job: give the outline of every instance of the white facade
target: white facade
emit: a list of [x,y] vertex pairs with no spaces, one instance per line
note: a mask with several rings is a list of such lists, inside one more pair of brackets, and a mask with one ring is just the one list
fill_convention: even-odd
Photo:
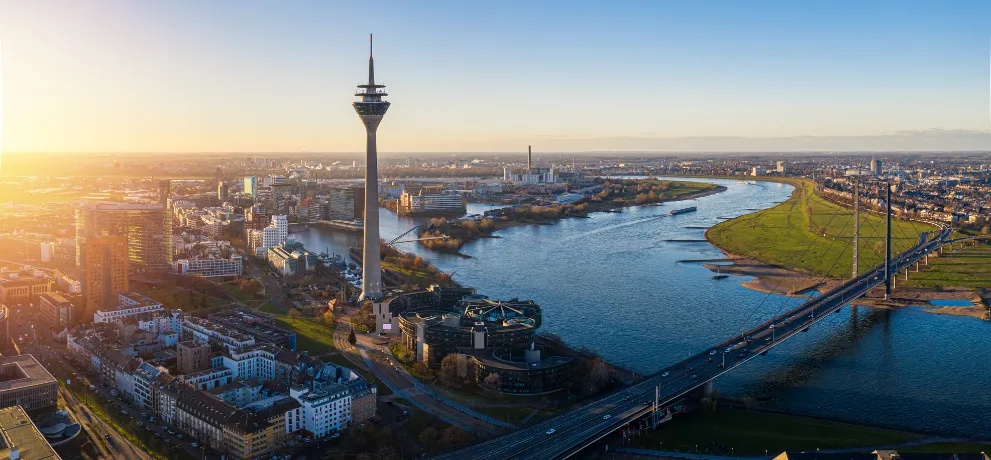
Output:
[[254,337],[252,337],[208,320],[189,316],[184,318],[182,325],[182,333],[184,336],[191,337],[196,341],[203,343],[219,342],[226,346],[229,350],[234,350],[256,344]]
[[206,277],[220,277],[241,276],[243,268],[242,260],[241,256],[235,255],[228,259],[220,258],[196,259],[182,259],[175,262],[175,271],[179,274]]
[[264,380],[276,380],[276,366],[275,355],[268,349],[263,347],[232,351],[230,352],[230,356],[223,356],[222,366],[232,371],[235,377],[244,380],[256,378]]
[[94,314],[94,323],[115,323],[124,318],[145,313],[152,313],[164,311],[162,304],[156,302],[146,297],[131,293],[118,295],[119,303],[117,308],[113,310],[97,310]]
[[203,371],[192,374],[179,376],[180,379],[195,386],[198,390],[208,390],[229,384],[234,378],[234,374],[232,370],[225,368],[216,368]]
[[318,438],[343,430],[351,421],[351,398],[345,385],[331,384],[324,390],[317,392],[312,392],[305,388],[290,388],[290,395],[301,404],[301,426],[297,426],[296,429],[301,428],[311,432]]
[[445,212],[457,212],[465,210],[464,200],[460,197],[455,195],[424,195],[405,193],[400,196],[401,213]]

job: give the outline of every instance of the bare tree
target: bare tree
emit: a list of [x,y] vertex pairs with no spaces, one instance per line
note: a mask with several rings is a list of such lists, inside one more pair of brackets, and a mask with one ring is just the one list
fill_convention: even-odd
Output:
[[296,319],[298,319],[301,313],[298,309],[294,308],[293,308],[289,310],[288,315],[288,316],[292,321],[294,324],[296,321]]
[[496,373],[490,373],[483,381],[484,386],[488,389],[494,391],[498,391],[501,387],[501,376]]

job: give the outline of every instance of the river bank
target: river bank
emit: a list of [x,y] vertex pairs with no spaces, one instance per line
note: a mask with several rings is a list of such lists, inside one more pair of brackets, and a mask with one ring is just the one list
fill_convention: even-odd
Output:
[[[625,208],[640,206],[656,206],[664,203],[697,199],[726,191],[726,187],[707,183],[673,181],[639,180],[630,179],[628,183],[620,180],[618,192],[611,192],[612,185],[608,180],[604,184],[605,188],[602,192],[574,203],[539,206],[508,206],[487,211],[487,218],[476,221],[449,221],[445,219],[431,219],[432,229],[422,233],[420,238],[438,238],[419,241],[424,247],[441,252],[459,254],[462,247],[466,244],[482,238],[493,237],[493,233],[515,227],[529,225],[553,225],[561,220],[571,218],[588,218],[588,214],[600,212],[621,212]],[[631,191],[635,184],[637,190]]]

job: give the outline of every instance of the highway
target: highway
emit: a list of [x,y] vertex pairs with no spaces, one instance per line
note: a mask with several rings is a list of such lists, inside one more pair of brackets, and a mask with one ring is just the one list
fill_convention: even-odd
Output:
[[[509,434],[457,451],[436,457],[440,459],[536,459],[545,460],[567,458],[589,445],[651,412],[657,390],[658,407],[663,408],[725,373],[762,354],[791,337],[804,331],[827,315],[834,312],[884,283],[886,267],[882,264],[822,295],[812,299],[760,325],[673,365],[634,385],[617,391],[562,414]],[[933,237],[928,233],[921,234],[918,244],[891,260],[891,277],[948,242],[951,229],[945,228]]]

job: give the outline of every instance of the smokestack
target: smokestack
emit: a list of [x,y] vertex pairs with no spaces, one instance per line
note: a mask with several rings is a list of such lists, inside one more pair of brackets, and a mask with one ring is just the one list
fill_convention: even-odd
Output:
[[532,166],[532,146],[528,146],[528,154],[527,165],[527,169],[530,170]]

